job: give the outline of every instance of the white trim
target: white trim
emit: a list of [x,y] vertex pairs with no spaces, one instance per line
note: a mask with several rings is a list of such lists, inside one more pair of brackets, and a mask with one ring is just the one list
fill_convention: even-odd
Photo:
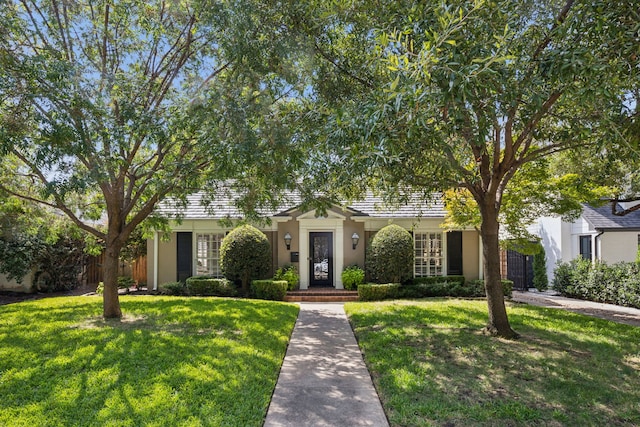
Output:
[[327,210],[324,216],[320,216],[320,213],[316,210],[312,210],[298,216],[296,220],[318,220],[322,221],[330,219],[336,219],[345,220],[347,217],[331,210]]
[[309,249],[309,232],[333,232],[333,285],[337,289],[343,289],[343,285],[341,279],[341,275],[344,264],[344,217],[335,213],[335,218],[304,218],[304,215],[297,218],[299,225],[299,254],[300,290],[308,289],[310,280],[309,262],[310,258]]
[[158,269],[159,247],[159,234],[155,230],[153,240],[153,289],[155,292],[158,288]]
[[413,272],[412,270],[413,277],[416,277],[416,258],[415,254],[416,248],[416,234],[423,234],[427,235],[432,234],[440,234],[440,257],[441,265],[440,267],[441,271],[440,276],[447,276],[447,231],[440,229],[414,229],[412,237],[413,245]]

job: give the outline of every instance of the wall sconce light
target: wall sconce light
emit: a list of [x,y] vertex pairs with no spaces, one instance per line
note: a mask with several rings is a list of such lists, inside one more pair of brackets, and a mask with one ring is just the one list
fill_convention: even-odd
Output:
[[353,232],[351,239],[352,237],[353,250],[355,250],[359,242],[360,236],[355,232]]
[[292,237],[290,233],[288,232],[286,232],[284,236],[284,240],[286,245],[287,250],[290,250],[291,240],[292,242]]

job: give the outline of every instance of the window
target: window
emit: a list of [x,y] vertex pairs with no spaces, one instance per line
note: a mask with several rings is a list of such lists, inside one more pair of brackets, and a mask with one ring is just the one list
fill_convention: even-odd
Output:
[[220,265],[220,246],[221,242],[224,237],[224,234],[198,234],[196,241],[196,262],[197,266],[196,271],[196,275],[211,275],[217,277],[222,277]]
[[579,236],[579,253],[583,259],[591,261],[592,259],[592,240],[590,235],[586,235],[582,236]]
[[438,276],[443,274],[443,269],[442,233],[435,232],[433,233],[414,233],[414,252],[415,256],[414,263],[414,277],[433,276]]

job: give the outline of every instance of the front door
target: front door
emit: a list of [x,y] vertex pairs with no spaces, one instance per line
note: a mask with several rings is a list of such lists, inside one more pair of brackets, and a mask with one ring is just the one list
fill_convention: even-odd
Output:
[[333,287],[333,234],[330,232],[309,232],[310,248],[309,250],[311,255],[310,260],[310,286],[314,286]]

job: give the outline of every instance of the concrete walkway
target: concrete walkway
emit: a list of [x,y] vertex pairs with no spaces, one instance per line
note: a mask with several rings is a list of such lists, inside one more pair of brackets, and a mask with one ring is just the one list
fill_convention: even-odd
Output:
[[344,311],[343,303],[300,303],[300,311],[279,376],[276,388],[269,407],[264,427],[341,426],[368,426],[385,427],[389,425],[377,394]]
[[516,291],[513,292],[512,300],[516,302],[522,302],[540,306],[563,309],[583,314],[601,318],[635,326],[640,326],[640,309],[575,299],[563,297],[559,295],[554,291],[539,292],[535,290],[530,290],[526,292]]

